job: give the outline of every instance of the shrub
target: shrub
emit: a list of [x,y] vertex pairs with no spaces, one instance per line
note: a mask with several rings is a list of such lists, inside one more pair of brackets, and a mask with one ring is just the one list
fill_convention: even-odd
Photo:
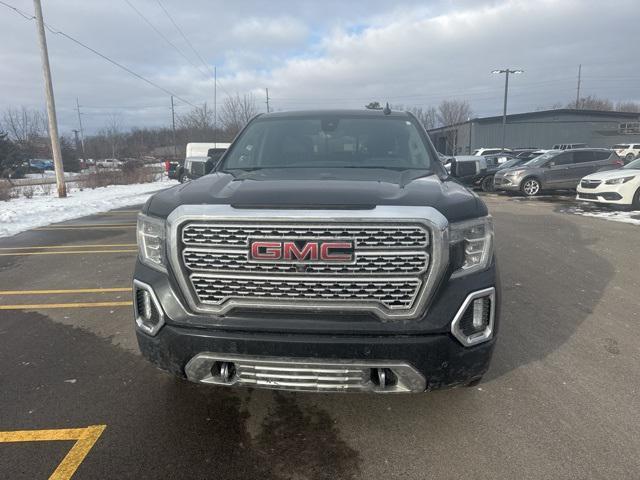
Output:
[[12,186],[10,182],[2,180],[0,180],[0,201],[7,201],[15,197],[15,191]]
[[104,170],[89,174],[84,180],[79,183],[82,188],[97,188],[112,185],[121,185],[143,183],[149,183],[154,181],[156,176],[152,168],[142,167],[136,165],[130,166],[128,163],[123,166],[122,170]]

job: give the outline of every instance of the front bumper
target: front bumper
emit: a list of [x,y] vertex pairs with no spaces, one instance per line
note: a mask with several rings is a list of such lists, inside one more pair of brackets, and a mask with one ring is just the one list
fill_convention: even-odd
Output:
[[[390,391],[421,391],[463,385],[481,377],[488,369],[498,328],[500,311],[500,289],[495,262],[486,270],[459,278],[443,280],[423,317],[409,321],[382,321],[370,315],[354,315],[333,313],[315,314],[240,311],[224,316],[196,314],[186,308],[179,288],[173,283],[172,276],[154,270],[138,262],[135,273],[135,282],[142,282],[150,288],[162,314],[162,325],[157,332],[147,333],[139,327],[136,332],[141,352],[153,364],[178,376],[203,383],[215,383],[206,372],[188,374],[187,365],[196,357],[223,359],[229,356],[240,356],[243,364],[258,359],[269,361],[285,360],[296,369],[295,363],[303,363],[306,369],[310,363],[319,362],[322,370],[337,365],[346,364],[373,371],[386,368],[397,374],[408,369],[417,373],[407,382],[412,387]],[[472,346],[464,346],[452,333],[451,323],[474,292],[495,288],[493,319],[490,339]],[[341,389],[309,388],[315,391],[354,391]],[[275,388],[279,386],[262,383],[253,386]],[[370,391],[382,391],[367,383]],[[211,371],[213,362],[206,364]],[[252,373],[258,368],[251,364]]]
[[632,203],[635,190],[634,185],[623,184],[617,185],[608,185],[603,182],[597,188],[585,188],[578,184],[576,200],[597,203],[628,205]]
[[494,186],[496,190],[513,191],[519,191],[520,189],[521,177],[501,176],[496,175],[494,178]]
[[346,359],[355,363],[384,367],[402,364],[411,367],[425,380],[420,390],[429,390],[464,385],[481,377],[488,369],[496,338],[472,347],[464,347],[449,334],[398,336],[340,336],[299,334],[295,335],[202,330],[167,325],[153,338],[137,330],[138,342],[143,356],[159,367],[183,378],[187,376],[185,370],[192,359],[206,352],[221,352],[246,359],[250,357],[280,359],[296,359],[305,363],[320,359],[322,366],[332,359],[337,364],[344,363]]

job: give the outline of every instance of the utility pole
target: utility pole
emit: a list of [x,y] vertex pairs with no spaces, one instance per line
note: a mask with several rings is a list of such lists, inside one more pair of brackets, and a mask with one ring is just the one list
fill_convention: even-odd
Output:
[[509,74],[520,74],[524,72],[521,70],[512,70],[508,68],[507,69],[495,70],[491,73],[498,74],[505,74],[505,80],[504,103],[503,109],[502,130],[502,151],[504,151],[506,142],[506,120],[507,110],[508,88]]
[[58,197],[67,197],[59,138],[52,83],[44,25],[42,10],[40,0],[34,0],[34,6],[41,56],[42,68],[45,84],[45,91],[47,104],[48,122],[56,178]]
[[581,64],[579,64],[578,75],[577,89],[576,102],[576,109],[580,108],[579,107],[580,96],[581,78]]
[[214,122],[213,126],[214,134],[214,143],[217,143],[217,68],[214,64]]
[[268,88],[265,88],[266,96],[266,105],[267,113],[270,113],[270,108],[269,99],[270,101],[269,95]]
[[79,125],[80,136],[82,151],[82,155],[84,160],[86,160],[85,148],[84,139],[84,134],[82,122],[80,109],[79,100],[80,99],[76,98],[76,103],[77,113]]
[[175,129],[175,118],[174,103],[174,99],[172,94],[171,97],[171,101],[172,123],[172,132],[173,146],[174,158],[177,158],[176,134]]

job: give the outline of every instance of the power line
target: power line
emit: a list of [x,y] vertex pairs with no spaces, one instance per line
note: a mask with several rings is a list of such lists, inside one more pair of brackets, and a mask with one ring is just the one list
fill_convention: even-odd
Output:
[[158,4],[179,33],[195,54],[203,64],[209,71],[211,68],[197,51],[181,29],[163,5],[160,0],[156,0]]
[[[62,36],[97,55],[116,66],[139,79],[169,95],[173,95],[177,99],[193,107],[197,106],[184,99],[167,89],[146,78],[107,56],[62,31],[57,29],[46,23],[43,25],[53,34]],[[0,0],[0,4],[15,11],[17,13],[28,20],[34,20],[36,16],[31,16],[15,7]]]
[[150,28],[151,28],[169,45],[181,56],[195,68],[199,72],[206,78],[209,78],[208,75],[200,70],[200,67],[195,64],[192,60],[187,57],[181,49],[180,49],[172,42],[139,10],[128,0],[124,0],[130,7],[133,10],[148,24]]

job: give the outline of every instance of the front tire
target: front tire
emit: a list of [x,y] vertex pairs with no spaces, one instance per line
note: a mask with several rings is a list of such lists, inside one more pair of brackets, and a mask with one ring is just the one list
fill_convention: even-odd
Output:
[[185,173],[181,173],[179,177],[179,182],[181,183],[185,183],[189,181],[189,178],[187,174]]
[[628,163],[634,160],[635,157],[633,153],[628,153],[625,157],[626,162]]
[[637,191],[636,191],[634,196],[632,202],[631,206],[632,210],[640,210],[640,189],[639,187]]
[[486,176],[488,177],[484,177],[481,183],[481,187],[482,191],[487,192],[494,192],[495,190],[494,181],[494,177],[492,176]]
[[525,196],[530,197],[536,196],[540,193],[541,189],[541,185],[538,179],[531,177],[523,180],[521,187],[521,191]]

